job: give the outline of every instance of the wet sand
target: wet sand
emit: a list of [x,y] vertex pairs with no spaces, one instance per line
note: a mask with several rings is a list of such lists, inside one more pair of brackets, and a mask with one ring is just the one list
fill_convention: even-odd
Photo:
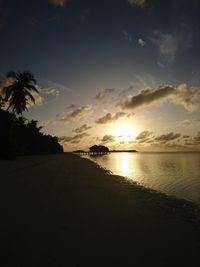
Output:
[[15,161],[0,161],[0,208],[1,212],[0,229],[0,237],[1,249],[0,266],[111,266],[185,266],[192,267],[200,266],[200,259],[199,255],[200,247],[199,209],[195,205],[146,190],[136,185],[132,185],[119,177],[110,175],[105,171],[86,159],[82,159],[74,155],[64,154],[60,155],[29,157],[20,158]]

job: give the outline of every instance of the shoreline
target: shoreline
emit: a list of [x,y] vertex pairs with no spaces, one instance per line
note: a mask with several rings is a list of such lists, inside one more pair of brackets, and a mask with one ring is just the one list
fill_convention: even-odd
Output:
[[88,158],[86,158],[76,155],[77,156],[92,163],[93,164],[98,168],[103,170],[106,174],[107,175],[116,182],[120,184],[120,186],[127,190],[127,192],[129,191],[133,191],[137,190],[140,191],[145,194],[149,194],[152,196],[152,200],[155,201],[162,201],[164,205],[166,205],[170,207],[171,208],[177,208],[189,210],[194,216],[194,217],[198,216],[198,222],[200,222],[200,203],[197,203],[191,200],[176,197],[176,196],[152,189],[139,184],[131,179],[131,178],[119,175],[114,174],[113,172],[103,167],[96,162]]
[[200,265],[199,252],[200,246],[199,207],[184,200],[174,199],[163,194],[153,192],[140,186],[127,184],[126,180],[119,176],[109,174],[108,171],[88,159],[69,154],[38,156],[24,157],[12,162],[0,161],[1,175],[3,177],[0,181],[1,211],[1,219],[0,223],[2,252],[2,266],[112,266],[196,266]]
[[[200,209],[200,202],[196,200],[189,198],[176,196],[175,194],[171,194],[166,192],[157,190],[142,184],[138,183],[128,176],[119,175],[114,173],[110,170],[105,167],[105,168],[98,163],[99,162],[93,159],[97,158],[92,156],[76,155],[77,156],[84,159],[87,159],[108,172],[108,174],[121,177],[121,183],[127,186],[127,187],[133,185],[131,186],[135,186],[141,188],[141,190],[148,191],[153,193],[162,195],[168,198],[170,198],[174,200],[175,201],[182,201],[195,206]],[[150,153],[148,152],[139,152],[142,153]],[[158,153],[156,152],[155,152],[156,154]],[[162,151],[161,153],[163,153]],[[192,154],[194,154],[193,152]]]

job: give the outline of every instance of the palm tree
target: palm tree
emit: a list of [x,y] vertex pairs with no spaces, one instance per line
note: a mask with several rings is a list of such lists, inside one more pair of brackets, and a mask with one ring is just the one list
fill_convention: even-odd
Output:
[[36,85],[36,81],[32,73],[28,71],[20,72],[16,72],[10,71],[6,76],[12,81],[10,85],[3,88],[5,96],[5,101],[9,103],[8,104],[7,110],[12,109],[12,111],[19,115],[20,113],[21,115],[23,111],[27,110],[27,107],[30,102],[35,103],[35,99],[31,92],[35,92],[39,95],[39,93],[35,86]]

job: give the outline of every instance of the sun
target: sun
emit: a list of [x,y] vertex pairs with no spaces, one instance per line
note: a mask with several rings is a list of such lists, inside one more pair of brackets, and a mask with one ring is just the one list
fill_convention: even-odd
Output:
[[135,134],[134,128],[129,124],[127,123],[122,123],[118,125],[117,125],[114,130],[114,134],[116,137],[117,138],[123,141],[127,141],[131,139]]

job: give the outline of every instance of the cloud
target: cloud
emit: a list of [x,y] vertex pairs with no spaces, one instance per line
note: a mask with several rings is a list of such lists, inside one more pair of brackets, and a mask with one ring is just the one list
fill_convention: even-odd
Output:
[[60,136],[59,141],[62,145],[66,145],[67,143],[71,143],[76,144],[80,142],[82,138],[83,139],[84,137],[88,137],[90,135],[86,133],[82,133],[72,136],[67,136],[61,137]]
[[123,32],[122,32],[125,40],[131,43],[132,41],[132,35],[128,33],[128,32],[124,30]]
[[104,135],[102,139],[101,138],[101,142],[105,144],[106,143],[110,143],[115,142],[115,137],[111,135]]
[[64,7],[67,1],[68,0],[50,0],[51,3],[56,6],[63,7]]
[[92,128],[90,127],[92,126],[89,126],[86,124],[83,125],[77,128],[72,130],[73,132],[78,133],[82,133]]
[[52,87],[48,87],[50,88],[43,88],[41,89],[41,93],[44,95],[55,96],[59,96],[60,95],[60,91],[59,90]]
[[185,120],[178,122],[179,127],[180,126],[187,127],[196,126],[194,127],[199,127],[200,122],[200,118],[194,118],[189,120]]
[[142,46],[143,48],[146,44],[146,43],[143,39],[139,38],[138,41],[138,45]]
[[115,89],[112,89],[106,88],[104,89],[103,89],[99,92],[98,93],[95,97],[95,99],[99,100],[103,99],[115,91]]
[[151,137],[153,133],[146,130],[147,131],[143,131],[139,134],[138,135],[135,139],[136,139],[136,141],[140,142],[138,143],[143,143],[148,142],[150,137]]
[[144,7],[146,3],[146,0],[128,0],[128,3],[132,6]]
[[194,138],[194,141],[197,143],[195,144],[200,144],[200,132],[198,132]]
[[42,106],[44,103],[44,97],[43,97],[39,88],[39,87],[36,86],[37,90],[38,88],[39,94],[34,91],[31,92],[31,93],[35,100],[35,103],[34,103],[31,101],[29,102],[28,107],[29,108],[36,105],[37,106]]
[[8,80],[4,75],[0,75],[0,95],[3,95],[3,89],[5,86],[9,86],[10,84],[9,78]]
[[91,105],[88,105],[84,106],[77,108],[71,112],[65,115],[62,115],[60,119],[60,121],[75,121],[79,120],[84,117],[91,111],[92,107]]
[[77,104],[71,104],[65,108],[68,110],[74,109],[78,107]]
[[117,112],[116,114],[112,116],[112,114],[111,113],[107,113],[106,115],[102,117],[97,120],[96,121],[97,124],[104,124],[112,122],[117,120],[122,117],[129,116],[131,115],[124,112]]
[[147,88],[142,90],[136,95],[129,97],[126,101],[122,101],[116,105],[120,105],[122,109],[133,109],[138,107],[150,105],[150,104],[167,100],[176,104],[183,106],[186,110],[191,111],[195,110],[198,106],[196,102],[200,97],[200,88],[196,88],[194,87],[188,88],[186,84],[182,84],[178,86],[166,85],[161,85],[156,88]]
[[183,106],[186,110],[191,111],[192,111],[198,108],[197,100],[198,101],[200,97],[200,88],[196,87],[194,87],[188,88],[186,84],[182,84],[174,88],[174,91],[172,95],[170,100],[175,103]]
[[158,47],[160,55],[166,62],[170,64],[174,62],[178,48],[178,44],[175,37],[171,34],[167,33],[164,33],[158,30],[155,30],[152,37],[150,39],[152,42],[153,43]]
[[160,87],[155,89],[149,88],[141,90],[138,94],[133,96],[129,99],[124,102],[120,103],[120,105],[122,108],[123,109],[133,109],[142,106],[150,104],[166,97],[170,95],[174,90],[175,89],[171,86],[165,85],[167,86],[160,86]]
[[187,138],[185,141],[185,145],[191,146],[195,146],[200,145],[200,131],[198,132],[197,132],[195,136],[192,137],[188,136],[191,138]]
[[160,68],[164,69],[166,66],[166,65],[162,63],[159,61],[158,60],[157,64]]
[[192,44],[193,36],[192,30],[190,27],[183,23],[181,23],[178,28],[171,33],[158,30],[154,30],[151,37],[149,39],[157,48],[159,52],[161,58],[162,59],[157,62],[158,66],[162,68],[172,64],[176,59],[177,55],[181,53],[190,48]]
[[178,133],[169,132],[171,133],[161,135],[156,137],[155,137],[154,141],[163,143],[167,143],[166,142],[174,140],[180,137],[182,135]]

